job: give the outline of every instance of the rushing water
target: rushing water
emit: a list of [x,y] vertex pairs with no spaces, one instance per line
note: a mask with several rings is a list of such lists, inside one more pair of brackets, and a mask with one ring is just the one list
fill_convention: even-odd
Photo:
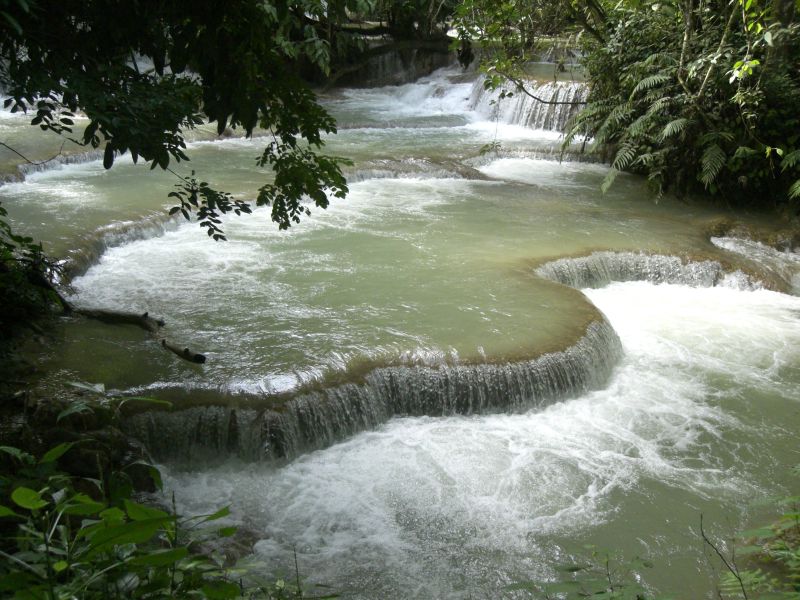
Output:
[[[579,558],[585,543],[616,550],[623,561],[644,555],[657,565],[641,575],[649,586],[683,597],[707,597],[715,580],[697,531],[701,512],[714,533],[726,535],[753,519],[748,502],[788,490],[787,469],[797,461],[794,432],[800,419],[800,306],[797,255],[730,238],[707,239],[705,226],[718,212],[670,200],[652,201],[639,178],[620,176],[608,195],[599,194],[605,166],[552,160],[567,111],[543,110],[520,96],[498,106],[478,83],[446,70],[411,85],[336,91],[324,100],[340,124],[340,133],[327,139],[329,153],[350,157],[351,194],[286,232],[277,232],[265,211],[224,222],[230,242],[215,245],[195,226],[163,217],[171,177],[125,161],[106,172],[96,159],[32,171],[0,188],[0,198],[19,228],[44,239],[46,249],[68,260],[76,305],[148,313],[167,320],[164,337],[208,355],[205,366],[190,365],[168,353],[145,331],[66,318],[51,351],[41,363],[55,378],[103,382],[112,389],[171,398],[176,410],[133,415],[126,425],[165,464],[166,480],[183,510],[201,512],[228,503],[268,570],[293,568],[295,549],[302,574],[355,597],[496,597],[512,581],[557,579],[557,565]],[[252,165],[261,140],[230,139],[192,142],[190,166],[216,186],[247,198],[266,176]],[[574,83],[539,87],[538,94],[579,100],[586,91]],[[0,123],[16,132],[19,124],[6,114]]]

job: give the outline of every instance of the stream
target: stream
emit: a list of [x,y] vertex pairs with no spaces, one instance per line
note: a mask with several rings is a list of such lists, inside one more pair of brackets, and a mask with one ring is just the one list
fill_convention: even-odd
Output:
[[[559,163],[560,131],[570,114],[560,105],[543,110],[521,96],[499,103],[475,80],[450,67],[410,84],[381,88],[335,90],[321,100],[338,121],[339,134],[326,136],[326,153],[348,157],[350,194],[281,233],[264,210],[223,221],[229,242],[212,243],[197,225],[164,217],[174,177],[120,157],[109,171],[91,154],[38,170],[29,169],[0,187],[0,200],[18,229],[43,241],[46,251],[65,260],[72,302],[84,307],[149,313],[167,321],[164,335],[208,355],[204,366],[182,362],[139,329],[65,317],[39,365],[52,381],[101,382],[111,391],[170,399],[175,409],[134,414],[125,425],[163,467],[166,491],[186,513],[205,513],[230,504],[230,521],[249,533],[264,574],[299,571],[307,581],[327,584],[347,598],[516,598],[505,586],[521,581],[557,581],[560,566],[585,560],[587,544],[611,553],[619,566],[641,556],[655,565],[635,573],[650,589],[682,598],[712,598],[718,569],[699,533],[701,513],[708,533],[722,540],[772,514],[757,503],[798,488],[790,468],[799,462],[796,439],[800,416],[800,265],[799,255],[732,238],[708,238],[708,225],[727,213],[706,205],[650,196],[642,179],[622,174],[606,194],[599,192],[607,167],[580,160],[578,145]],[[267,177],[254,165],[263,139],[217,138],[200,130],[190,145],[190,168],[216,187],[247,198]],[[560,100],[585,98],[581,83],[548,83],[538,92]],[[37,146],[21,134],[25,119],[3,113],[0,135]],[[55,142],[43,139],[37,154],[47,156]]]

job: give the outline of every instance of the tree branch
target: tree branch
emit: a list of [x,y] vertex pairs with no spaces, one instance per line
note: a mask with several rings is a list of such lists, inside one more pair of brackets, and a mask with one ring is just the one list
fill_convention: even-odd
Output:
[[748,596],[742,579],[734,562],[732,565],[713,542],[709,539],[705,533],[703,525],[703,515],[701,512],[700,519],[700,528],[701,536],[704,542],[713,549],[729,572],[736,578],[740,586],[744,599],[748,600]]
[[4,147],[18,156],[24,160],[28,164],[36,166],[40,166],[52,161],[62,155],[64,144],[67,142],[62,142],[61,146],[57,154],[50,158],[43,161],[37,162],[30,159],[9,145],[3,142],[0,142],[0,146]]
[[[732,7],[731,13],[726,23],[726,25],[717,50],[714,56],[716,60],[719,57],[727,41],[728,35],[732,28],[734,20],[737,14],[737,10]],[[716,65],[713,61],[709,66],[703,81],[696,95],[696,100],[700,98],[707,84]]]
[[526,88],[524,82],[520,79],[500,71],[496,71],[510,81],[515,84],[517,90],[522,92],[531,98],[543,104],[552,105],[567,105],[574,106],[587,104],[587,101],[558,101],[546,100],[535,95]]

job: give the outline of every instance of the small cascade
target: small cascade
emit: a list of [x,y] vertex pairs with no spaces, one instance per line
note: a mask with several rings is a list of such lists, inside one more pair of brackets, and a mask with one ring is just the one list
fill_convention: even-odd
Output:
[[109,248],[125,245],[133,241],[158,237],[177,228],[180,222],[178,217],[170,216],[165,212],[158,212],[136,221],[130,221],[116,222],[103,227],[84,237],[78,247],[70,252],[68,256],[61,264],[62,284],[68,284],[71,280],[84,274],[92,267]]
[[621,356],[621,344],[612,327],[604,320],[589,324],[584,336],[574,345],[562,351],[545,354],[532,360],[506,364],[488,364],[429,367],[381,367],[370,372],[361,383],[352,383],[321,391],[299,395],[278,409],[241,409],[218,406],[201,406],[173,412],[152,411],[134,416],[126,422],[128,432],[143,442],[157,460],[174,460],[188,462],[208,461],[232,454],[246,460],[260,460],[293,457],[304,451],[322,448],[361,431],[373,429],[394,416],[436,416],[481,414],[497,412],[518,412],[546,406],[558,400],[576,396],[604,385]]
[[476,169],[489,165],[500,159],[506,158],[579,163],[598,164],[602,162],[601,157],[595,153],[589,153],[582,151],[579,144],[566,150],[562,149],[560,141],[557,143],[545,144],[532,148],[508,148],[502,147],[472,158],[466,159],[464,163]]
[[730,237],[712,237],[711,242],[716,246],[724,250],[735,253],[758,265],[763,270],[773,275],[785,283],[793,295],[800,295],[800,252],[794,251],[788,248],[783,251],[753,240]]
[[577,82],[553,82],[531,85],[531,95],[518,91],[514,92],[513,96],[500,99],[499,92],[487,91],[484,87],[484,79],[477,79],[474,85],[470,99],[470,108],[487,117],[504,123],[518,125],[536,129],[564,131],[569,120],[582,109],[588,97],[589,89],[585,83]]
[[345,170],[345,174],[348,182],[352,183],[375,179],[412,179],[419,178],[487,180],[487,176],[476,169],[457,161],[439,161],[435,162],[428,159],[421,159],[409,158],[398,160],[378,159],[364,162],[357,169]]
[[19,179],[24,180],[29,174],[50,170],[62,165],[80,164],[94,161],[101,160],[104,153],[100,150],[91,150],[89,151],[59,155],[49,160],[38,163],[25,163],[21,164],[17,167],[19,174]]
[[683,262],[679,257],[629,252],[595,252],[588,256],[573,258],[562,258],[545,263],[536,269],[536,273],[541,277],[564,284],[577,289],[602,287],[612,282],[645,281],[656,284],[663,283],[688,285],[694,287],[710,287],[721,285],[742,289],[759,289],[761,285],[742,272],[726,273],[721,264],[711,260]]

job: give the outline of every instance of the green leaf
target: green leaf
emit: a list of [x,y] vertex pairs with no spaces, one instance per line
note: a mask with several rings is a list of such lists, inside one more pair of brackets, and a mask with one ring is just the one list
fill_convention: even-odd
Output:
[[73,414],[79,414],[93,411],[92,407],[87,404],[83,402],[73,402],[70,406],[60,412],[57,417],[56,421],[59,422],[63,419]]
[[792,168],[799,164],[800,164],[800,150],[796,150],[784,155],[781,162],[781,171],[784,172],[788,169]]
[[519,582],[505,586],[503,589],[505,591],[521,591],[540,592],[546,584],[541,584],[536,582],[530,581],[526,581],[524,582]]
[[158,567],[171,565],[189,555],[188,549],[184,547],[175,548],[155,551],[144,555],[138,556],[131,560],[131,564],[139,566],[149,566]]
[[656,74],[644,78],[636,85],[631,93],[631,99],[641,91],[648,90],[663,84],[671,80],[671,76],[664,74]]
[[139,504],[126,499],[124,502],[125,510],[130,518],[135,521],[140,521],[157,518],[171,518],[169,514],[164,511]]
[[740,547],[736,551],[737,555],[745,556],[763,553],[765,549],[761,546],[755,545],[749,545]]
[[218,520],[229,515],[230,515],[230,507],[226,506],[213,513],[206,515],[199,515],[191,517],[190,520],[197,520],[200,522],[197,524]]
[[776,536],[775,531],[770,528],[764,527],[760,528],[747,530],[740,532],[739,537],[744,539],[749,538],[771,538]]
[[30,510],[37,510],[45,506],[49,503],[45,500],[44,500],[38,492],[29,488],[23,486],[17,488],[12,492],[11,497],[12,501],[21,507]]
[[108,550],[115,546],[127,544],[137,544],[146,542],[152,539],[160,529],[164,525],[170,521],[170,517],[141,520],[118,524],[108,524],[104,522],[92,528],[86,533],[91,545],[90,555],[95,555],[100,552]]
[[61,560],[63,561],[57,561],[57,562],[53,564],[53,570],[57,573],[59,573],[65,570],[69,567],[69,564],[65,561]]
[[39,461],[40,464],[54,462],[69,450],[74,444],[74,442],[65,442],[58,445],[46,452]]
[[1,505],[0,506],[0,518],[7,517],[21,517],[11,509],[5,506]]
[[114,158],[114,149],[111,143],[106,143],[103,160],[103,165],[105,169],[109,169],[113,166]]
[[223,600],[240,597],[240,587],[236,584],[220,580],[211,582],[203,586],[202,591],[210,600]]
[[9,455],[13,457],[22,462],[32,463],[34,459],[32,455],[24,451],[14,447],[6,446],[0,446],[0,451]]
[[99,514],[100,518],[107,523],[116,522],[114,521],[120,522],[124,521],[126,517],[125,513],[120,509],[116,507],[112,507],[103,511]]
[[95,514],[101,512],[106,508],[106,504],[101,502],[96,501],[84,494],[77,494],[69,500],[67,505],[64,509],[65,514],[80,516],[86,516]]
[[685,118],[678,118],[668,123],[663,129],[659,135],[659,140],[663,141],[680,133],[686,128],[689,123],[689,119]]

